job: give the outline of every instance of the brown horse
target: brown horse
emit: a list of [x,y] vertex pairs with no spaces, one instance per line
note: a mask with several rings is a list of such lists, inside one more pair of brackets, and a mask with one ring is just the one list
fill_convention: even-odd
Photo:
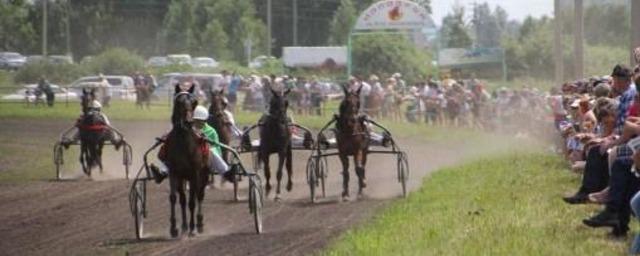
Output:
[[349,90],[343,86],[345,96],[339,107],[339,113],[336,124],[336,135],[338,151],[343,168],[343,191],[342,196],[345,201],[349,196],[349,156],[353,156],[355,168],[359,183],[359,190],[358,194],[361,195],[366,186],[365,179],[365,166],[367,159],[367,154],[369,142],[368,131],[364,123],[365,119],[358,114],[360,107],[360,92],[363,87],[359,87],[355,92]]
[[140,83],[142,84],[136,85],[135,84],[136,98],[136,105],[140,108],[144,108],[145,105],[149,110],[150,106],[152,92],[151,87],[145,82]]
[[291,90],[287,90],[283,93],[277,92],[270,88],[272,96],[270,100],[269,110],[268,114],[262,116],[259,123],[260,144],[258,150],[258,159],[264,165],[265,177],[267,181],[266,186],[266,191],[268,195],[271,189],[270,178],[271,176],[269,162],[269,156],[274,153],[278,154],[277,186],[276,193],[276,200],[278,199],[281,191],[281,180],[283,175],[282,170],[286,160],[286,166],[288,177],[288,181],[286,187],[287,191],[291,191],[293,185],[292,180],[292,159],[291,136],[289,128],[289,120],[286,113],[288,106],[287,96]]
[[80,160],[83,172],[89,176],[91,176],[91,170],[97,165],[102,173],[103,168],[101,160],[102,151],[106,137],[106,130],[105,121],[99,110],[91,108],[91,104],[96,100],[95,89],[88,90],[84,89],[82,91],[81,103],[83,114],[76,124],[80,140]]
[[[225,112],[227,105],[224,99],[224,89],[219,91],[211,91],[210,98],[211,104],[209,108],[209,117],[206,122],[213,128],[215,129],[218,135],[220,143],[227,145],[231,145],[230,144],[232,138],[231,123],[229,118]],[[230,153],[223,149],[222,154],[224,161],[229,161],[228,154]]]
[[189,234],[193,236],[194,226],[194,210],[197,202],[197,230],[200,234],[203,230],[202,200],[204,199],[205,187],[207,179],[208,170],[208,149],[203,148],[203,140],[197,131],[195,131],[192,125],[193,119],[192,120],[193,112],[198,103],[196,98],[193,94],[194,88],[192,85],[188,91],[182,91],[179,85],[176,85],[175,89],[172,118],[172,129],[167,137],[165,146],[167,150],[166,154],[169,171],[170,185],[170,195],[169,197],[171,205],[170,230],[171,237],[175,237],[179,234],[176,225],[175,212],[176,192],[179,196],[182,215],[182,233],[187,231],[186,201],[185,190],[185,183],[189,182],[189,207],[190,213],[189,230]]

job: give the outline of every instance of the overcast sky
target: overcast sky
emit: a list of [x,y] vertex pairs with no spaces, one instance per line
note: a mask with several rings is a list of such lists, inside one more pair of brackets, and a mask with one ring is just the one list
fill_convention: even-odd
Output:
[[442,18],[451,12],[453,4],[457,2],[465,7],[467,15],[469,15],[474,2],[481,3],[486,2],[490,4],[492,11],[497,4],[507,11],[509,19],[513,19],[521,21],[529,15],[535,17],[539,17],[543,15],[551,16],[553,13],[553,0],[431,0],[432,13],[432,17],[438,26],[442,24]]

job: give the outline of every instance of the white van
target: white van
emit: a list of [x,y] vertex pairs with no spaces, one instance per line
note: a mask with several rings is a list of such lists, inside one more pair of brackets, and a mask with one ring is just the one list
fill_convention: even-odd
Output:
[[[135,100],[136,96],[135,90],[134,83],[132,78],[128,76],[106,75],[104,77],[111,86],[112,96],[113,99],[118,99]],[[88,77],[83,77],[73,82],[69,87],[73,90],[79,93],[81,92],[82,88],[96,88],[101,80],[99,76],[86,76]]]
[[182,65],[191,65],[192,59],[190,55],[188,54],[170,54],[172,55],[167,55],[167,60],[168,58],[169,63],[173,64]]

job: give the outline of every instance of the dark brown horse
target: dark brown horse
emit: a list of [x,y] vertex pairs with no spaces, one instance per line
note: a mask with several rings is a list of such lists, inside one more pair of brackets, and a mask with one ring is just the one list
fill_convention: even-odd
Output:
[[145,107],[146,106],[148,110],[150,107],[152,91],[150,85],[143,81],[140,85],[135,85],[136,99],[136,105],[141,108]]
[[168,135],[165,143],[167,163],[169,169],[171,214],[170,221],[170,233],[173,238],[179,234],[176,225],[175,212],[176,194],[179,195],[182,217],[182,232],[187,232],[187,227],[185,183],[189,182],[189,200],[188,204],[190,212],[189,230],[189,234],[193,236],[194,226],[194,215],[196,205],[197,207],[197,230],[200,234],[203,230],[202,200],[204,199],[205,187],[207,179],[208,157],[208,149],[202,147],[203,140],[195,130],[192,125],[193,119],[192,120],[193,112],[198,103],[196,98],[193,94],[194,86],[191,86],[188,91],[182,91],[179,85],[176,85],[175,89],[172,118],[172,129]]
[[267,195],[271,189],[270,178],[271,176],[269,162],[269,156],[274,153],[278,154],[277,186],[276,193],[276,199],[278,199],[281,191],[281,180],[283,175],[282,171],[285,161],[288,177],[288,181],[286,187],[287,191],[291,191],[293,185],[292,180],[292,159],[291,136],[289,128],[289,120],[286,113],[288,106],[287,96],[291,90],[287,90],[283,93],[277,92],[270,88],[272,96],[270,100],[269,110],[268,114],[262,116],[259,122],[260,145],[258,151],[258,159],[263,165],[267,182],[266,187]]
[[[231,145],[230,144],[232,138],[231,123],[229,118],[225,112],[227,105],[224,99],[224,90],[218,91],[212,91],[210,97],[211,104],[209,108],[209,117],[206,122],[213,128],[215,129],[218,135],[220,143],[227,145]],[[223,158],[226,162],[229,160],[228,156],[228,152],[223,148]]]
[[89,176],[91,176],[91,170],[97,166],[101,172],[103,168],[101,160],[102,151],[106,137],[106,132],[107,128],[103,117],[99,110],[92,108],[92,104],[96,100],[95,89],[88,90],[84,89],[82,92],[81,103],[83,114],[76,124],[80,140],[80,160],[83,172]]
[[349,90],[343,86],[345,96],[339,107],[339,113],[336,124],[336,135],[339,157],[343,167],[343,191],[342,196],[345,201],[349,196],[349,156],[353,156],[355,168],[359,183],[359,190],[358,194],[361,195],[366,186],[365,179],[365,166],[367,159],[369,141],[368,130],[364,123],[365,121],[364,117],[359,115],[360,103],[360,92],[362,87],[360,87],[354,92]]

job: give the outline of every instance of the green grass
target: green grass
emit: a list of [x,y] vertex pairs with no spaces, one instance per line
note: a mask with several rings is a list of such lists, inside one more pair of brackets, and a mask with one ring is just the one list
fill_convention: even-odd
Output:
[[586,227],[580,222],[600,206],[571,206],[564,204],[560,198],[565,192],[574,191],[578,185],[578,176],[567,172],[558,156],[541,153],[512,151],[504,156],[484,159],[457,167],[444,169],[427,178],[420,190],[411,194],[407,199],[394,202],[390,207],[380,211],[373,221],[346,233],[322,254],[327,255],[624,255],[631,241],[615,241],[607,239],[605,235],[608,230],[594,230]]

